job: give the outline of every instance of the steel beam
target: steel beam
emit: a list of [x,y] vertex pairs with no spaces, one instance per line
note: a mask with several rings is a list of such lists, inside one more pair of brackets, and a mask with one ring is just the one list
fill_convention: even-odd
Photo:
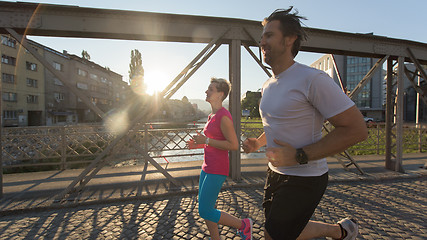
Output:
[[409,55],[412,62],[413,62],[417,69],[420,73],[424,80],[425,79],[427,82],[427,75],[423,68],[416,57],[415,56],[413,52],[410,48],[407,48],[407,51]]
[[212,39],[209,43],[192,61],[180,72],[176,78],[171,81],[171,83],[166,86],[165,89],[161,92],[161,96],[168,96],[171,90],[173,86],[174,87],[181,78],[187,74],[189,70],[200,64],[196,64],[209,50],[210,49],[216,44],[216,45],[220,45],[219,43],[224,35],[225,33],[229,31],[229,29],[227,29],[219,35]]
[[[165,99],[170,99],[188,79],[205,63],[209,58],[221,45],[222,44],[218,44],[214,46],[198,63],[194,65],[190,72],[183,77],[174,88],[169,91],[165,97]],[[167,90],[165,89],[163,92],[164,92]],[[187,72],[189,70],[188,68]]]
[[[0,100],[0,114],[2,114],[2,116],[0,118],[0,159],[0,198],[4,197],[3,196],[3,151],[2,140],[3,132],[2,134],[3,125],[3,121],[4,115],[3,117],[2,98],[3,98],[1,95]],[[2,80],[0,80],[0,93],[3,93]],[[0,74],[2,71],[2,65],[0,62]]]
[[350,98],[352,99],[356,98],[358,94],[369,81],[378,70],[382,68],[383,64],[384,63],[387,58],[388,60],[389,54],[381,59],[379,59],[376,63],[368,72],[355,88],[352,91],[349,95]]
[[[427,107],[427,97],[424,93],[419,84],[419,80],[420,76],[416,73],[418,72],[413,73],[406,68],[408,67],[404,66],[404,71],[406,75],[407,78],[417,93],[417,111],[416,111],[418,114],[418,108],[419,108],[418,104],[419,98],[420,96],[422,100]],[[415,80],[415,77],[418,77],[418,81],[416,84]],[[416,122],[418,119],[419,118],[416,118]],[[412,73],[412,77],[410,74]]]
[[263,65],[261,61],[252,51],[249,47],[250,46],[244,45],[244,47],[247,51],[257,63],[261,68],[267,75],[270,79],[272,76],[272,74],[268,71],[266,66]]
[[394,169],[394,162],[396,157],[393,152],[395,148],[395,144],[393,142],[393,129],[395,125],[393,121],[394,117],[394,101],[395,97],[393,93],[394,84],[393,65],[393,60],[390,56],[387,61],[387,73],[386,86],[387,84],[386,91],[387,91],[386,96],[386,115],[385,113],[386,121],[386,137],[385,141],[386,145],[385,160],[385,168],[390,169],[390,170]]
[[346,95],[347,93],[347,88],[345,87],[341,77],[341,75],[338,68],[334,54],[330,54],[332,58],[332,62],[334,66],[335,71],[337,75],[340,85],[341,88]]
[[396,159],[394,167],[394,171],[404,172],[402,163],[403,153],[403,108],[404,86],[404,61],[405,63],[404,57],[399,57],[398,60],[397,83],[397,89],[398,91],[396,99],[397,99],[396,110]]
[[[260,21],[246,20],[241,19],[157,13],[89,8],[69,6],[29,3],[0,2],[0,34],[2,28],[12,28],[20,34],[43,36],[92,38],[117,39],[153,41],[191,42],[200,43],[209,43],[213,37],[230,28],[232,29],[223,38],[224,43],[229,43],[233,40],[238,40],[249,46],[256,46],[262,32],[262,26]],[[427,44],[418,42],[391,38],[369,34],[350,33],[310,28],[305,28],[308,34],[308,40],[303,42],[301,47],[302,51],[365,57],[381,58],[386,55],[394,57],[402,56],[409,59],[409,55],[406,49],[410,48],[417,53],[418,60],[423,64],[427,63]]]
[[[232,114],[234,128],[239,139],[241,135],[241,98],[240,100],[241,92],[241,40],[233,40],[229,47],[229,77],[232,87],[229,98],[230,108],[231,116]],[[241,164],[240,145],[239,149],[234,151],[230,151],[230,174],[233,180],[241,180]]]

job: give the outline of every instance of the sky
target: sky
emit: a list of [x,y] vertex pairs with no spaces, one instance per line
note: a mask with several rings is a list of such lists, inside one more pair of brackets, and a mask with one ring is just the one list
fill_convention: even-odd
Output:
[[[193,15],[237,18],[260,21],[276,9],[294,6],[302,16],[308,19],[302,22],[308,27],[354,33],[374,33],[374,35],[427,43],[427,34],[424,15],[427,8],[427,0],[356,0],[352,1],[334,0],[261,0],[218,0],[214,1],[192,0],[123,0],[119,1],[107,0],[51,0],[35,1],[27,0],[23,2],[45,3],[97,8]],[[142,62],[145,72],[145,80],[149,93],[160,91],[179,74],[190,61],[204,48],[206,44],[137,41],[94,39],[62,38],[28,36],[28,38],[61,52],[65,49],[68,53],[80,56],[83,49],[89,53],[92,61],[122,75],[124,81],[128,82],[128,75],[131,50],[138,49],[142,55]],[[228,79],[228,46],[224,45],[219,48],[210,58],[171,98],[180,99],[185,96],[190,99],[203,99],[211,77],[220,77]],[[246,51],[242,47],[241,90],[242,94],[248,91],[257,91],[268,77],[260,68]],[[296,58],[296,61],[309,65],[322,55],[314,53],[300,52]]]

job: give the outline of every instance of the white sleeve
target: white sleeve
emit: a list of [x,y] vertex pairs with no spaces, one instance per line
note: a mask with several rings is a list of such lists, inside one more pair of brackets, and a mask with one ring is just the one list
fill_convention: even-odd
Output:
[[341,89],[336,82],[325,73],[319,73],[314,76],[309,87],[308,98],[311,103],[322,115],[326,119],[327,119],[336,115],[343,112],[351,107],[355,104]]

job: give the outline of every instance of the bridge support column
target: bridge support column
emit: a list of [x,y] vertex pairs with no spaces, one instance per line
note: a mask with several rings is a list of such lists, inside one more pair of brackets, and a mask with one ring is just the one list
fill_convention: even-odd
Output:
[[[240,144],[241,128],[241,104],[240,100],[241,92],[241,40],[232,40],[229,46],[229,79],[232,85],[232,89],[229,98],[230,113],[231,113],[233,120],[234,127]],[[239,149],[235,151],[230,151],[230,175],[233,180],[241,180],[241,163],[240,146]]]

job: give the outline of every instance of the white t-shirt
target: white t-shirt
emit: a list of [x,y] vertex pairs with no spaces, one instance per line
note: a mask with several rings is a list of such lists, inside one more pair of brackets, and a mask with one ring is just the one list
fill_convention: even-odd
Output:
[[[267,141],[267,147],[280,147],[272,140],[277,139],[281,141],[286,142],[296,148],[303,147],[319,141],[322,137],[322,128],[325,120],[338,114],[352,107],[354,103],[325,72],[315,69],[296,62],[293,65],[283,72],[271,78],[264,83],[262,91],[262,97],[260,105],[260,112]],[[274,171],[282,174],[300,176],[319,176],[327,172],[328,168],[326,158],[309,161],[308,164],[299,165],[287,167],[275,167],[269,163],[269,167]]]

